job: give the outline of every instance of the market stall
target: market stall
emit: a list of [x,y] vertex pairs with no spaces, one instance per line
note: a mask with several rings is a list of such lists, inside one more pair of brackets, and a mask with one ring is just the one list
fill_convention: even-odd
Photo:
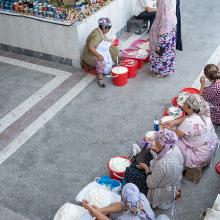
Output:
[[17,2],[13,0],[13,2],[2,0],[0,0],[0,26],[1,30],[0,39],[0,46],[5,46],[6,45],[14,48],[18,48],[26,49],[30,55],[38,53],[46,58],[52,56],[59,58],[64,61],[72,62],[72,65],[79,66],[80,55],[86,39],[91,30],[96,27],[98,18],[103,17],[110,17],[113,25],[112,29],[112,33],[116,33],[122,29],[126,25],[126,21],[132,16],[134,7],[132,7],[135,1],[131,0],[127,0],[83,1],[73,1],[73,5],[58,5],[51,2],[45,3],[40,3],[35,1],[27,0]]

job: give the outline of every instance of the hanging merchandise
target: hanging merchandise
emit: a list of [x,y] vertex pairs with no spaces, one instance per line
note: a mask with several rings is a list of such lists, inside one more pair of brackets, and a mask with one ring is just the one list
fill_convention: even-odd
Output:
[[0,0],[0,13],[8,14],[13,15],[17,15],[34,18],[40,20],[42,20],[54,23],[61,23],[70,25],[74,23],[80,22],[82,21],[107,4],[113,0],[54,0],[49,0],[45,2],[42,2],[34,0]]

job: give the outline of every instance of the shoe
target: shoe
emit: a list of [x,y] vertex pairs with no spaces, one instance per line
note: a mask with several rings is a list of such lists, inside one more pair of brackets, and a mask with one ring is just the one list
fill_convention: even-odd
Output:
[[101,88],[105,88],[107,86],[105,85],[103,80],[98,80],[98,86]]
[[158,73],[154,73],[153,72],[152,77],[157,78],[163,78],[167,77],[167,75],[163,75]]
[[176,192],[175,199],[176,200],[178,200],[181,196],[182,194],[181,189],[180,189]]

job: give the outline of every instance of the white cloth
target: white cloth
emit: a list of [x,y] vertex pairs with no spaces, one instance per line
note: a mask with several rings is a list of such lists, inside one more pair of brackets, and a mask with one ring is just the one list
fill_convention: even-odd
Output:
[[80,206],[75,205],[70,203],[65,203],[57,212],[53,219],[54,220],[92,220],[94,219],[89,213],[87,210]]
[[144,12],[146,7],[153,8],[157,9],[156,8],[156,0],[137,0],[136,5],[135,16],[137,16],[141,13]]
[[103,75],[104,73],[105,75],[110,73],[112,69],[113,63],[112,56],[111,58],[110,50],[109,52],[112,43],[110,42],[105,41],[103,40],[98,46],[96,49],[97,52],[101,54],[104,58],[105,66]]

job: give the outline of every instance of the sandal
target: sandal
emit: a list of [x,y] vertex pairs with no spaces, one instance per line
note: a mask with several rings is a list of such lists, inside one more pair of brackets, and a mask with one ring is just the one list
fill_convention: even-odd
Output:
[[99,79],[98,82],[98,86],[101,88],[105,88],[106,86],[104,83],[103,79]]
[[163,75],[158,73],[154,73],[153,72],[152,77],[157,78],[165,78],[166,76],[167,75]]
[[181,189],[180,189],[176,192],[175,199],[176,200],[178,200],[181,196]]

